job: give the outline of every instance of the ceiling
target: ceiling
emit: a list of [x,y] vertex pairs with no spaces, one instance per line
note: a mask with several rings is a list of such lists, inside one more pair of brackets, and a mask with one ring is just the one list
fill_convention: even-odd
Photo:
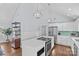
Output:
[[[79,17],[79,4],[77,3],[50,3],[52,4],[47,4],[46,8],[47,7],[46,11],[47,9],[48,11],[48,13],[52,15],[50,16],[57,21],[56,22],[58,21],[61,22],[67,20],[68,21],[74,21],[78,19]],[[45,6],[45,5],[44,4],[44,6]],[[61,20],[62,20],[63,21],[61,21]]]
[[[43,13],[46,12],[49,18],[50,18],[57,22],[62,22],[71,21],[75,21],[79,16],[79,3],[43,3],[37,4],[33,3],[35,4],[31,3],[34,5],[31,5],[35,8],[33,9],[39,8],[39,9],[42,13],[43,15],[47,15]],[[14,3],[10,4],[12,3],[7,3],[5,4],[1,3],[0,6],[0,19],[4,19],[2,20],[6,19],[10,19],[9,20],[13,18],[16,12],[17,12],[16,9],[20,7],[19,6],[23,5],[21,4],[16,4]],[[31,4],[30,2],[29,4]],[[27,5],[26,3],[25,5]],[[28,5],[28,7],[29,7],[29,6]]]

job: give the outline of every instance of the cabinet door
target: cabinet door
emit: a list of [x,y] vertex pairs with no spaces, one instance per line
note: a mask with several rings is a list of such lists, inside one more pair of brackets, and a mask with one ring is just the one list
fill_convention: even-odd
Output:
[[77,50],[77,56],[79,56],[79,47]]
[[54,37],[52,37],[52,41],[51,39],[52,43],[51,47],[53,48],[54,46]]
[[79,31],[79,23],[78,26],[78,30],[76,31]]
[[79,26],[78,28],[78,22],[74,22],[74,26],[73,24],[74,28],[74,31],[78,31]]
[[58,27],[58,31],[62,31],[63,30],[63,26],[62,28],[63,24],[61,23],[55,23],[51,25],[56,26]]
[[63,31],[75,31],[73,30],[74,28],[73,29],[74,26],[72,22],[68,22],[70,23],[63,23]]
[[76,28],[77,24],[73,24],[76,22],[69,22],[67,23],[55,23],[51,25],[56,26],[58,27],[58,31],[73,31],[77,30],[77,26]]
[[64,24],[60,23],[56,26],[58,26],[58,31],[63,31],[63,25]]
[[58,38],[56,43],[58,44],[65,45],[66,43],[65,44],[66,40],[65,40],[60,36],[56,37]]
[[62,45],[71,46],[71,44],[70,41],[71,43],[70,39],[71,41],[70,37],[64,36],[58,36],[57,39],[58,37],[57,42],[57,43]]
[[78,49],[75,43],[74,46],[74,55],[77,56],[77,50],[78,52],[77,48]]
[[76,31],[79,31],[79,19],[78,19],[74,22],[75,26],[74,26],[76,29]]

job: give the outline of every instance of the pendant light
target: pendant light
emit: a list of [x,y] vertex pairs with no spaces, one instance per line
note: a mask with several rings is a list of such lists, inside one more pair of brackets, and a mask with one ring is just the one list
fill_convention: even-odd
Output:
[[37,5],[36,9],[37,8],[34,12],[33,15],[36,19],[40,19],[40,18],[42,14],[39,7],[39,4],[37,4]]
[[52,23],[52,19],[53,21],[52,16],[51,4],[50,3],[46,4],[48,5],[48,16],[49,14],[48,22],[49,24]]

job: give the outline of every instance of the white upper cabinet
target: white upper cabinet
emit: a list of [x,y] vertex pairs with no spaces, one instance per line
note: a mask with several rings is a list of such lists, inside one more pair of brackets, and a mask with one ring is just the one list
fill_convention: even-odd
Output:
[[78,22],[74,22],[74,29],[73,27],[74,31],[79,31],[78,28]]
[[78,22],[70,22],[66,23],[55,23],[51,25],[53,26],[57,26],[58,27],[58,31],[79,31],[79,29]]
[[69,22],[67,23],[63,23],[63,31],[74,31],[74,23],[73,22]]
[[58,25],[58,31],[63,31],[63,25],[64,24],[60,23]]
[[79,31],[79,24],[77,24],[78,26],[78,30],[76,31]]
[[79,31],[79,19],[77,19],[74,23],[74,29],[77,31]]
[[58,28],[58,31],[63,31],[63,24],[61,23],[54,23],[50,25],[55,26],[59,27]]

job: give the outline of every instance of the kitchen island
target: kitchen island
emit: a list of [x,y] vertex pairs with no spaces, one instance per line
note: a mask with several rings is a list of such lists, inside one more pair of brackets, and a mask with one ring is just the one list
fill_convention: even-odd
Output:
[[[22,55],[25,56],[37,56],[37,52],[44,47],[44,42],[42,41],[40,41],[35,38],[27,40],[23,40],[22,43]],[[45,55],[45,53],[41,54],[44,55]]]
[[40,37],[36,37],[31,39],[23,40],[22,43],[22,55],[25,56],[46,56],[50,55],[51,51],[54,46],[54,37],[46,36],[38,36]]

